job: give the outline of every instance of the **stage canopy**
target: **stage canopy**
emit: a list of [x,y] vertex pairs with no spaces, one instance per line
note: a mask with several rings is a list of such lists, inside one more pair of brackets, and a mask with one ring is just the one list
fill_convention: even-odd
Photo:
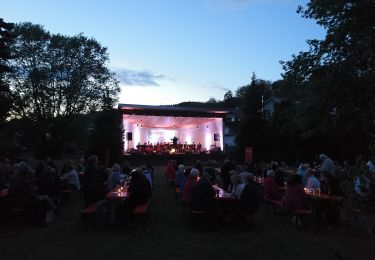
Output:
[[137,147],[138,144],[145,144],[170,143],[174,137],[178,138],[178,143],[183,144],[201,144],[203,150],[209,150],[215,148],[219,148],[223,151],[223,118],[228,111],[222,110],[217,110],[198,108],[186,108],[170,106],[149,106],[137,105],[119,104],[119,109],[123,114],[124,136],[125,152]]

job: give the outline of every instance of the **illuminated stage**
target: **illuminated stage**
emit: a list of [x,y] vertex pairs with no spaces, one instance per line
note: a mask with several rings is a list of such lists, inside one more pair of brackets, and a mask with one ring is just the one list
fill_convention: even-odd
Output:
[[[223,151],[223,119],[228,111],[220,110],[196,108],[186,108],[170,106],[149,106],[137,105],[119,104],[119,109],[123,114],[124,140],[124,150],[128,153],[169,153],[173,152],[178,153],[184,153],[188,152],[195,153],[201,153],[211,151]],[[173,138],[178,139],[173,145]]]

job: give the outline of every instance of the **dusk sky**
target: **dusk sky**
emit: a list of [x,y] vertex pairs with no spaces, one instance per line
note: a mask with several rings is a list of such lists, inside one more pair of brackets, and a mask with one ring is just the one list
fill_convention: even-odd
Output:
[[239,87],[249,83],[253,71],[259,78],[274,81],[281,78],[282,69],[279,60],[290,60],[292,55],[308,48],[306,39],[322,39],[326,32],[313,21],[302,18],[296,13],[297,5],[304,5],[309,1],[299,0],[137,0],[130,1],[110,0],[106,1],[92,0],[63,0],[59,1],[43,0],[14,0],[2,2],[0,16],[7,22],[30,22],[42,25],[52,33],[59,33],[72,36],[81,33],[88,37],[92,37],[108,48],[111,62],[109,66],[118,74],[122,91],[119,99],[120,103],[157,105],[166,104],[174,104],[184,101],[206,101],[211,97],[221,100],[228,89],[234,91]]

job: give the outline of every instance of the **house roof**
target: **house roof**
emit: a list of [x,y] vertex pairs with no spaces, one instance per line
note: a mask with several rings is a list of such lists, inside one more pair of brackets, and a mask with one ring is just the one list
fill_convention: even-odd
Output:
[[264,106],[269,103],[271,102],[280,103],[286,100],[286,99],[280,97],[276,97],[275,96],[271,97],[264,101],[263,106]]

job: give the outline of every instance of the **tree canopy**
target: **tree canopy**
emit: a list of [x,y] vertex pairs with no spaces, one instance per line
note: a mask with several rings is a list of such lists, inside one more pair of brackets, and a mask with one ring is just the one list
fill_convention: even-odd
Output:
[[108,68],[109,57],[107,49],[94,39],[85,37],[81,34],[74,36],[66,36],[59,34],[53,34],[44,29],[42,25],[36,25],[28,22],[17,24],[14,29],[14,40],[10,48],[10,55],[12,59],[7,62],[12,72],[5,75],[5,80],[9,83],[11,103],[10,114],[12,118],[18,118],[28,121],[31,125],[31,131],[38,146],[48,154],[52,151],[55,153],[61,150],[63,144],[72,133],[71,124],[71,119],[77,115],[94,111],[111,109],[116,101],[120,90],[114,74]]
[[11,57],[10,52],[10,46],[13,40],[13,36],[11,32],[15,24],[5,22],[1,17],[0,20],[0,125],[9,110],[11,106],[10,96],[10,92],[9,87],[5,79],[5,74],[11,71],[8,65],[8,61]]
[[304,18],[313,19],[327,30],[326,36],[321,40],[308,40],[309,50],[292,56],[292,60],[282,63],[284,68],[283,81],[278,90],[286,97],[293,101],[287,110],[294,117],[289,119],[288,129],[297,134],[300,140],[309,140],[320,139],[321,146],[314,148],[329,150],[336,153],[337,157],[343,159],[361,153],[366,153],[368,144],[374,139],[375,129],[375,43],[375,1],[335,1],[311,0],[306,7],[299,7],[297,11]]
[[87,38],[81,34],[72,37],[52,34],[45,30],[42,26],[29,23],[22,23],[15,26],[15,40],[12,50],[12,60],[10,64],[13,70],[8,76],[12,93],[13,106],[11,110],[13,116],[29,119],[33,121],[47,119],[62,116],[68,116],[100,109],[104,107],[111,107],[117,99],[119,88],[113,73],[107,68],[108,56],[107,48],[103,47],[94,39]]

